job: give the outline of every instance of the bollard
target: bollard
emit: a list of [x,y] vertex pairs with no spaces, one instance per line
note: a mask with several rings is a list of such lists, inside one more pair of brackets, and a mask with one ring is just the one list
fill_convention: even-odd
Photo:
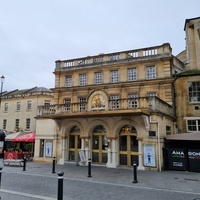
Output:
[[63,178],[64,172],[58,172],[58,187],[57,200],[63,200]]
[[23,170],[21,171],[26,171],[26,160],[27,162],[26,157],[25,155],[23,158]]
[[92,177],[91,174],[91,159],[88,159],[88,178]]
[[134,179],[132,183],[138,183],[137,178],[137,163],[135,162],[133,162],[133,167],[134,175]]
[[53,157],[52,169],[52,173],[55,173],[55,169],[56,157]]
[[1,186],[1,179],[2,169],[4,168],[0,167],[0,188]]
[[[4,168],[0,167],[0,188],[1,186],[1,179],[2,169]],[[1,195],[0,198],[1,200]]]

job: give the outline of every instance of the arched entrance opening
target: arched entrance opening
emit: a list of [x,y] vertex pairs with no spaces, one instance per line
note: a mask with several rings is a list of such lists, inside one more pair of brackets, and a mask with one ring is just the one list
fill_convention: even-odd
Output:
[[77,155],[78,157],[78,152],[81,148],[81,144],[80,131],[79,127],[75,126],[72,128],[71,129],[69,135],[69,155],[68,153],[69,157],[68,160],[71,161],[76,161]]
[[106,164],[107,162],[107,156],[108,142],[106,136],[106,132],[105,128],[101,125],[99,125],[95,127],[92,133],[92,161],[93,163]]
[[122,165],[132,166],[132,165],[135,160],[138,164],[138,148],[137,133],[136,129],[132,126],[130,125],[126,125],[121,128],[119,134],[119,164]]

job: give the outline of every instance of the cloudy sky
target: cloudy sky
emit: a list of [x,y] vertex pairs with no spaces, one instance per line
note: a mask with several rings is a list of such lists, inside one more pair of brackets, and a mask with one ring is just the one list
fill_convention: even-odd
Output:
[[200,0],[122,0],[41,0],[0,0],[0,76],[5,75],[5,81],[3,86],[3,90],[9,91],[17,89],[25,89],[37,86],[50,88],[54,88],[54,73],[55,61],[60,59],[62,60],[95,55],[101,53],[108,53],[160,45],[167,42],[170,43],[173,50],[173,54],[176,55],[180,52],[185,49],[185,36],[184,27],[185,19],[200,17]]

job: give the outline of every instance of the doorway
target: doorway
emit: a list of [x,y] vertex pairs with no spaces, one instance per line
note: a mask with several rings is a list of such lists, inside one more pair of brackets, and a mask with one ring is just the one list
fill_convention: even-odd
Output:
[[123,127],[122,127],[119,134],[119,164],[121,165],[132,166],[133,164],[133,162],[137,162],[138,165],[138,147],[137,134],[136,129],[132,126],[127,125]]
[[70,130],[69,139],[69,156],[68,160],[71,161],[76,161],[76,160],[78,157],[78,153],[81,148],[81,142],[80,133],[80,129],[76,126],[74,127]]
[[95,127],[92,133],[92,161],[93,163],[106,164],[107,162],[107,154],[108,144],[106,136],[106,131],[104,127],[100,125]]

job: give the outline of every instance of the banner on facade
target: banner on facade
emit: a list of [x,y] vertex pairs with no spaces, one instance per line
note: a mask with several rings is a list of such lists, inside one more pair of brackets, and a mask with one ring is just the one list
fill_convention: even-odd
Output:
[[144,144],[144,165],[150,167],[156,167],[155,154],[155,145],[153,144]]
[[48,141],[47,139],[45,146],[45,156],[48,157],[52,157],[52,141]]
[[189,167],[190,171],[199,172],[200,172],[200,150],[194,149],[188,149],[188,155],[189,163]]
[[178,170],[185,170],[187,169],[186,162],[186,155],[184,149],[174,148],[169,148],[168,151],[169,167],[169,169]]

